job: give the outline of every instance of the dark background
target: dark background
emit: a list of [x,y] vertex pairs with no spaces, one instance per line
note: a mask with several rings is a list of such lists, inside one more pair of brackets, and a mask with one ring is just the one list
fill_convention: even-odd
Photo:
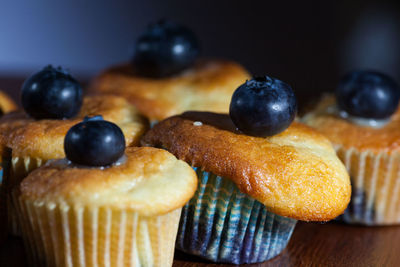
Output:
[[48,64],[59,65],[66,67],[82,80],[86,80],[107,66],[130,59],[136,38],[149,22],[162,18],[169,18],[185,24],[192,28],[201,40],[203,56],[233,59],[241,63],[254,74],[267,74],[281,79],[292,85],[298,95],[305,97],[317,95],[322,91],[334,89],[339,78],[349,70],[365,68],[378,70],[391,75],[400,82],[400,9],[396,1],[268,1],[165,1],[159,0],[135,1],[81,1],[75,0],[65,1],[41,0],[8,1],[0,0],[0,77],[8,76],[25,77]]

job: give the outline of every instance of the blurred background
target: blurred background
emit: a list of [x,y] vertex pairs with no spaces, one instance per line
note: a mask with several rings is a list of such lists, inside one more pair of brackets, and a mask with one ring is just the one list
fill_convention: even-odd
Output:
[[[201,40],[203,56],[232,59],[241,63],[254,74],[267,74],[281,79],[291,84],[300,98],[306,98],[334,88],[341,75],[350,70],[366,68],[385,72],[400,82],[400,8],[396,1],[236,1],[180,1],[176,0],[164,1],[160,0],[130,1],[116,0],[112,1],[78,0],[61,1],[47,0],[18,0],[14,1],[2,0],[0,4],[0,80],[19,80],[49,64],[65,66],[82,81],[87,81],[94,75],[108,66],[124,61],[129,61],[132,56],[136,39],[149,22],[165,17],[185,24],[193,29]],[[10,83],[3,83],[2,87]]]

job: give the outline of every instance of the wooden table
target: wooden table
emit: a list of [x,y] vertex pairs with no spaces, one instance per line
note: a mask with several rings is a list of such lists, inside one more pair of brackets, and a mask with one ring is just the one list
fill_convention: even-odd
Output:
[[[258,264],[246,265],[255,267],[268,266],[400,266],[400,227],[393,226],[389,227],[374,227],[352,226],[336,223],[320,224],[299,222],[287,247],[281,254],[270,261]],[[23,267],[27,266],[21,239],[10,237],[5,245],[0,251],[0,266],[5,267]],[[193,266],[198,267],[224,267],[233,265],[217,264],[208,263],[200,259],[189,256],[177,251],[175,256],[174,267],[189,267]]]
[[[299,222],[287,247],[280,255],[267,262],[246,266],[400,266],[400,226],[382,227],[374,227],[352,226],[342,224],[334,222],[325,224],[307,223]],[[0,267],[19,267],[28,266],[26,262],[22,242],[20,239],[10,237],[4,246],[0,250]],[[174,267],[205,266],[231,266],[233,265],[213,264],[207,263],[200,259],[196,258],[177,252],[175,258]],[[16,99],[19,94],[19,88],[23,80],[12,78],[0,78],[0,88],[6,91]]]

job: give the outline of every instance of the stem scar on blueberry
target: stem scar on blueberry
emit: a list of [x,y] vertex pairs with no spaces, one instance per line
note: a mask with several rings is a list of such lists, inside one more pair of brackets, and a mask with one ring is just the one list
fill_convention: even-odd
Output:
[[115,124],[111,122],[103,120],[102,116],[96,116],[92,117],[87,117],[81,122],[75,125],[68,131],[64,140],[64,148],[66,156],[71,162],[83,165],[100,167],[101,166],[107,166],[114,163],[123,156],[125,149],[125,138],[121,129]]
[[32,117],[36,119],[64,119],[73,117],[77,115],[82,105],[82,89],[79,83],[65,70],[60,67],[56,68],[49,65],[33,75],[24,82],[21,92],[21,100],[24,110]]
[[229,113],[234,125],[243,133],[250,135],[263,137],[275,135],[287,129],[294,119],[297,111],[297,101],[294,93],[291,87],[283,81],[267,76],[260,76],[247,81],[236,89],[231,100]]

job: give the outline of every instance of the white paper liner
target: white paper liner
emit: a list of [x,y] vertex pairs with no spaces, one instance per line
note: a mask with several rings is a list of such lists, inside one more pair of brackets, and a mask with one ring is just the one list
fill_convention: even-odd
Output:
[[49,204],[20,199],[19,203],[22,219],[23,237],[29,258],[30,266],[159,266],[171,266],[173,261],[175,241],[181,212],[181,208],[160,216],[146,217],[141,216],[137,213],[103,207],[95,208],[90,208],[77,205],[68,205],[67,203]]
[[19,224],[17,221],[17,217],[16,213],[19,212],[16,210],[17,206],[15,203],[15,199],[18,199],[19,193],[18,189],[20,184],[25,177],[31,172],[39,167],[45,163],[45,161],[39,158],[25,157],[11,157],[11,166],[9,174],[5,174],[3,178],[4,180],[4,184],[8,187],[6,194],[7,194],[8,226],[9,233],[17,236],[21,235]]
[[381,225],[396,224],[400,223],[400,198],[399,194],[400,186],[400,154],[396,153],[391,154],[387,153],[374,153],[371,151],[366,151],[360,152],[354,148],[346,149],[340,146],[336,146],[335,148],[339,157],[345,165],[350,175],[352,186],[352,196],[351,201],[347,209],[340,219],[348,223],[353,223],[369,225]]

